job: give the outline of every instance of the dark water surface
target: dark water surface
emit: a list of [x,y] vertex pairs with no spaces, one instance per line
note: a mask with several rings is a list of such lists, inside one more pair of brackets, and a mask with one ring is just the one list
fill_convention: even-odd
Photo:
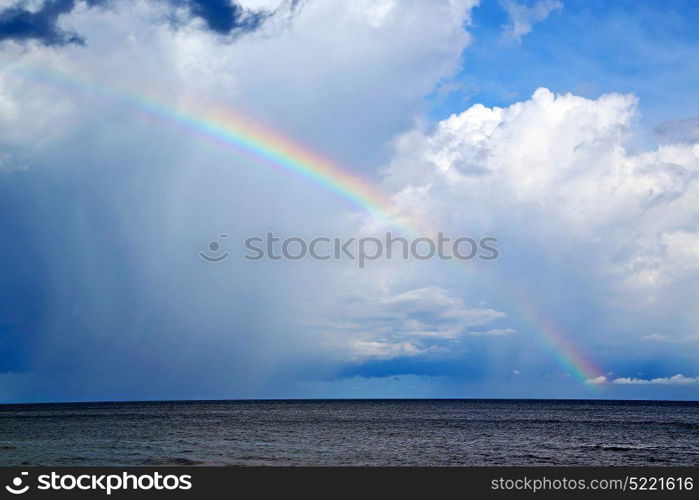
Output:
[[0,405],[0,465],[152,465],[156,464],[285,465],[699,465],[699,402],[669,402],[478,400],[366,400],[362,401],[225,401],[197,402],[99,403],[29,405]]

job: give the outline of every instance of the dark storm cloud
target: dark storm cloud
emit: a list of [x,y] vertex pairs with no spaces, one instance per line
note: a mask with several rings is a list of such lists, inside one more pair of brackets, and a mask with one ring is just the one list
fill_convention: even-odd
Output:
[[[57,25],[58,19],[61,15],[72,11],[76,4],[75,0],[46,0],[38,10],[34,12],[28,10],[19,4],[5,9],[0,12],[0,41],[11,39],[23,41],[32,39],[37,40],[46,45],[64,45],[70,43],[83,44],[84,40],[78,34],[61,30]],[[91,0],[86,3],[91,6],[104,2],[101,0]]]
[[270,14],[264,11],[247,11],[240,6],[227,0],[174,0],[179,3],[182,3],[187,6],[192,16],[201,18],[206,24],[209,29],[219,34],[226,35],[235,32],[246,32],[253,31],[259,27]]
[[[27,41],[36,40],[47,46],[57,46],[69,44],[84,44],[85,40],[79,34],[63,30],[57,25],[61,15],[71,12],[79,2],[75,0],[45,0],[39,9],[33,12],[20,3],[0,11],[0,42],[7,40]],[[266,11],[250,11],[229,0],[166,0],[175,6],[186,8],[192,18],[201,18],[209,30],[222,35],[251,32],[257,29],[273,13]],[[87,5],[91,7],[96,5],[105,4],[110,0],[87,0]]]

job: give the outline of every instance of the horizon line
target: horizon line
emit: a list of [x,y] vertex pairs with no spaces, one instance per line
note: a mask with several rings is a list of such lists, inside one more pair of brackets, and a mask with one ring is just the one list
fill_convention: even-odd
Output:
[[591,402],[653,403],[699,403],[699,399],[630,399],[607,398],[552,398],[521,397],[517,398],[497,397],[429,397],[418,398],[400,397],[363,397],[351,398],[347,397],[323,398],[271,398],[235,398],[213,399],[136,399],[92,400],[51,401],[37,402],[0,402],[0,407],[9,406],[54,405],[103,404],[158,403],[214,403],[237,402],[339,402],[362,401],[368,402],[389,401],[510,401],[516,402],[521,401]]

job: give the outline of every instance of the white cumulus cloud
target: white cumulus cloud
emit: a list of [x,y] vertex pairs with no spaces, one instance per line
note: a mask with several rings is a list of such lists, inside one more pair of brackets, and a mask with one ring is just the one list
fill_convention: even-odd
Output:
[[[666,321],[674,321],[672,336],[685,336],[696,331],[699,317],[685,301],[699,292],[699,144],[685,143],[666,144],[646,151],[631,151],[624,145],[636,118],[637,99],[631,95],[608,94],[592,100],[569,94],[557,95],[542,87],[528,100],[503,108],[475,105],[436,124],[433,128],[417,128],[396,139],[396,154],[384,171],[385,186],[393,192],[395,203],[407,213],[418,209],[420,216],[452,234],[491,234],[501,237],[502,256],[495,266],[502,276],[501,287],[515,287],[545,305],[562,297],[559,290],[577,288],[576,279],[592,287],[588,295],[581,288],[571,310],[577,310],[581,301],[594,305],[600,318],[614,318],[629,328],[653,318],[656,330]],[[604,326],[618,338],[609,320]],[[515,279],[521,268],[531,271]],[[546,314],[564,314],[560,308]]]

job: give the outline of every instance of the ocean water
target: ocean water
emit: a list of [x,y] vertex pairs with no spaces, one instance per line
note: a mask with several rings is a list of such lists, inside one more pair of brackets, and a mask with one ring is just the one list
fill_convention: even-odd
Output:
[[8,405],[0,406],[0,465],[395,465],[699,465],[699,402],[662,402],[485,400],[345,400],[341,401],[235,401]]

